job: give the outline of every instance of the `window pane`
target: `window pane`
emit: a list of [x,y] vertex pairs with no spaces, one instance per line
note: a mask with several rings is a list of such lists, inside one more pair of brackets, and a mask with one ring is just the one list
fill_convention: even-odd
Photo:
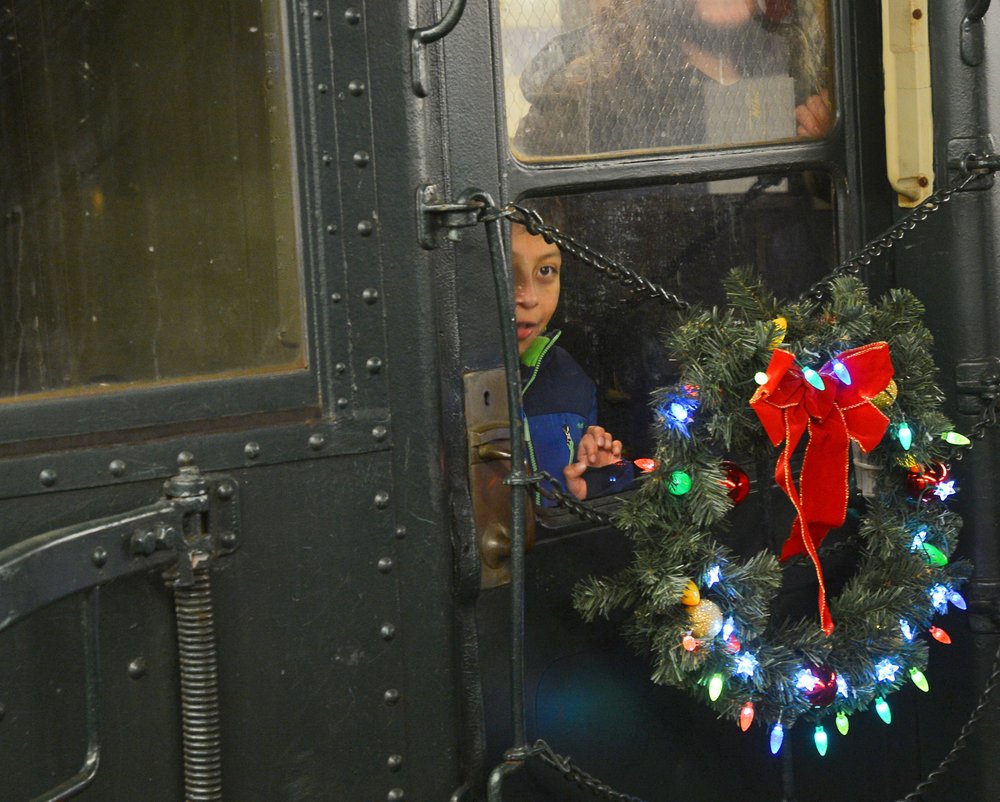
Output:
[[294,228],[291,143],[279,0],[196,3],[108,0],[80,2],[4,0],[0,4],[0,194],[4,216],[0,274],[0,397],[72,391],[100,386],[304,367],[298,248]]
[[[537,210],[547,222],[688,301],[707,307],[726,304],[723,279],[733,267],[750,267],[760,274],[776,298],[795,298],[831,270],[835,262],[835,219],[827,175],[799,173],[729,181],[603,192],[523,201],[523,205]],[[653,390],[677,382],[678,367],[668,358],[662,337],[672,318],[666,306],[635,294],[565,251],[562,262],[560,298],[550,326],[563,332],[559,342],[597,384],[599,422],[624,443],[631,457],[649,456],[653,450],[649,401]]]
[[739,145],[823,135],[830,128],[830,60],[828,44],[828,0],[507,0],[501,0],[501,22],[507,119],[512,153],[526,162],[554,158],[595,157],[686,148]]

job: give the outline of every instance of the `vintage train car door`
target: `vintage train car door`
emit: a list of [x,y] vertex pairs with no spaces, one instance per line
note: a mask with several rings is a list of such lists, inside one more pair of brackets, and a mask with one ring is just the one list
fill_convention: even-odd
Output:
[[[963,179],[961,154],[992,153],[985,99],[990,55],[982,51],[982,3],[884,3],[885,27],[877,5],[817,2],[725,2],[627,3],[498,0],[470,6],[443,45],[451,202],[471,183],[503,203],[520,202],[576,239],[690,300],[709,305],[723,302],[721,278],[733,266],[752,266],[782,295],[793,298],[899,216],[928,192]],[[770,757],[763,732],[754,740],[687,699],[650,683],[648,660],[634,657],[611,623],[584,625],[570,603],[574,585],[587,574],[605,575],[628,562],[629,544],[614,533],[544,509],[537,519],[534,550],[527,555],[523,640],[511,635],[510,597],[491,572],[477,605],[486,764],[496,765],[512,742],[542,738],[619,791],[646,799],[800,799],[897,798],[913,788],[947,751],[985,682],[996,641],[996,622],[989,614],[996,572],[994,499],[979,476],[991,474],[990,432],[965,463],[966,552],[977,560],[972,624],[951,654],[932,665],[934,694],[903,693],[891,732],[876,720],[859,723],[833,760],[818,757],[809,732],[800,731],[786,744],[784,761]],[[977,377],[996,348],[995,270],[990,262],[995,201],[986,180],[970,184],[937,219],[912,231],[910,243],[865,273],[876,295],[893,285],[910,286],[928,305],[950,414],[968,432],[984,407]],[[562,296],[553,324],[562,329],[561,342],[596,382],[602,423],[625,441],[632,457],[649,456],[650,390],[675,382],[676,368],[665,356],[660,333],[669,318],[588,266],[578,253],[563,255]],[[499,365],[484,237],[472,231],[455,246],[460,368],[481,372]],[[929,36],[931,58],[924,74],[899,77],[892,91],[929,90],[902,110],[887,93],[885,104],[894,116],[886,123],[881,75],[898,52],[909,52],[899,37]],[[528,767],[508,777],[497,799],[589,799],[553,767]],[[983,752],[941,783],[953,799],[986,799],[994,782]],[[523,648],[524,710],[509,711],[509,661]],[[923,160],[893,188],[886,178],[899,164],[901,149]],[[749,514],[733,523],[745,545],[769,526]],[[768,494],[768,474],[749,468],[756,493]],[[949,265],[947,290],[940,289],[930,264]],[[969,218],[987,221],[972,235]],[[510,722],[522,712],[525,732]]]
[[254,0],[211,3],[10,1],[0,4],[0,149],[3,240],[0,274],[0,758],[4,799],[176,800],[443,799],[459,784],[450,615],[451,550],[439,471],[438,390],[427,266],[420,256],[411,189],[415,185],[405,109],[416,102],[407,80],[409,26],[402,9]]

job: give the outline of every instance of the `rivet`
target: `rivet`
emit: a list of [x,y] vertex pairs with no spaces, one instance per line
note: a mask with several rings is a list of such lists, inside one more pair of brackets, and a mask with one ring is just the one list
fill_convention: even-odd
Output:
[[366,362],[366,368],[370,374],[375,374],[379,372],[382,366],[382,360],[378,357],[370,357]]
[[188,451],[181,451],[177,457],[177,462],[178,466],[183,467],[192,465],[195,459],[193,453]]
[[362,293],[362,298],[364,302],[370,305],[375,304],[379,297],[379,293],[377,289],[373,288],[365,288]]
[[394,624],[386,622],[380,627],[380,635],[384,640],[389,641],[395,637],[396,630]]
[[361,19],[361,13],[356,9],[352,7],[346,9],[344,13],[345,20],[351,25],[355,25],[359,23]]
[[353,154],[353,162],[358,167],[366,167],[370,161],[370,155],[364,151],[358,151]]
[[92,562],[96,567],[101,568],[106,564],[108,555],[106,550],[102,547],[96,547],[91,555]]
[[39,475],[39,480],[42,485],[46,487],[51,487],[55,485],[58,477],[56,471],[52,469],[43,469]]
[[315,433],[309,436],[308,443],[309,447],[314,450],[319,450],[323,448],[325,444],[325,436],[320,433]]
[[257,442],[252,441],[245,443],[244,449],[244,453],[247,459],[251,459],[252,460],[258,458],[261,452],[261,447]]
[[333,292],[330,297],[332,303],[337,304],[341,302],[343,298],[342,294],[338,292]]
[[316,88],[320,94],[326,94],[329,89],[328,85],[324,83],[319,83]]
[[913,19],[918,20],[922,18],[922,10],[920,9],[915,9],[912,11],[912,15]]
[[389,503],[389,494],[385,491],[378,491],[374,497],[374,504],[377,509],[384,509],[388,507]]
[[124,461],[119,459],[110,461],[108,469],[112,476],[116,477],[120,477],[126,472],[126,465]]
[[335,365],[335,370],[338,375],[341,375],[345,373],[347,368],[346,363],[340,362]]
[[146,675],[147,671],[147,665],[144,657],[140,656],[131,661],[128,666],[128,673],[129,677],[135,680],[139,679]]
[[319,10],[315,10],[311,13],[314,20],[318,21],[323,19],[323,12]]
[[360,235],[366,237],[371,235],[374,229],[373,223],[369,220],[362,220],[357,225],[357,230]]
[[372,436],[376,441],[381,442],[385,439],[388,433],[387,427],[380,424],[373,427],[372,432]]
[[928,186],[929,182],[928,178],[924,176],[919,176],[917,183],[920,187],[924,187]]
[[235,548],[238,539],[236,533],[231,531],[225,531],[220,538],[220,543],[224,548],[229,549]]
[[356,97],[361,96],[365,90],[365,85],[363,81],[357,80],[351,80],[348,85],[348,90],[350,94]]
[[387,557],[382,557],[384,558],[380,558],[377,564],[378,571],[383,574],[387,574],[391,572],[393,566],[393,562],[391,558]]
[[387,797],[387,802],[401,802],[404,798],[404,793],[403,789],[399,788],[393,788],[388,792]]
[[396,689],[389,689],[384,692],[383,698],[386,705],[394,705],[398,703],[400,699],[400,692]]
[[387,766],[390,771],[397,772],[402,768],[403,758],[400,754],[392,754],[387,760]]
[[404,539],[407,534],[407,530],[405,525],[398,525],[395,529],[395,535],[397,539]]
[[332,223],[327,225],[326,230],[329,235],[334,235],[337,233],[338,229],[337,225]]
[[350,402],[348,398],[344,397],[339,397],[336,401],[336,406],[340,409],[345,409],[349,406]]
[[216,488],[216,496],[222,500],[228,500],[233,496],[235,488],[231,482],[225,481]]
[[332,155],[328,153],[323,153],[322,158],[323,164],[328,166],[333,163],[333,159]]

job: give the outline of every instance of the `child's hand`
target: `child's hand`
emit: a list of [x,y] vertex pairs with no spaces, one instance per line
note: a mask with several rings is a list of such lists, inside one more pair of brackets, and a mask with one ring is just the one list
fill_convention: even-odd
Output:
[[587,487],[583,476],[587,469],[601,467],[617,462],[621,459],[622,443],[599,426],[590,426],[581,439],[577,447],[576,462],[566,466],[563,471],[566,488],[578,499],[585,500],[587,492]]

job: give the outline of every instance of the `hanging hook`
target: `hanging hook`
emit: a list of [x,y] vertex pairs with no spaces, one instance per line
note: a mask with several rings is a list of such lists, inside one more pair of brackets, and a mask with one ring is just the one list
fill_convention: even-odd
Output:
[[411,36],[411,80],[414,93],[419,97],[427,97],[428,70],[425,46],[441,39],[453,30],[463,15],[467,0],[452,0],[451,4],[441,19],[436,23],[430,26],[413,30]]
[[991,0],[975,0],[974,4],[967,12],[961,23],[960,36],[960,52],[962,60],[967,66],[977,66],[982,62],[984,55],[984,31],[983,18],[990,6]]

